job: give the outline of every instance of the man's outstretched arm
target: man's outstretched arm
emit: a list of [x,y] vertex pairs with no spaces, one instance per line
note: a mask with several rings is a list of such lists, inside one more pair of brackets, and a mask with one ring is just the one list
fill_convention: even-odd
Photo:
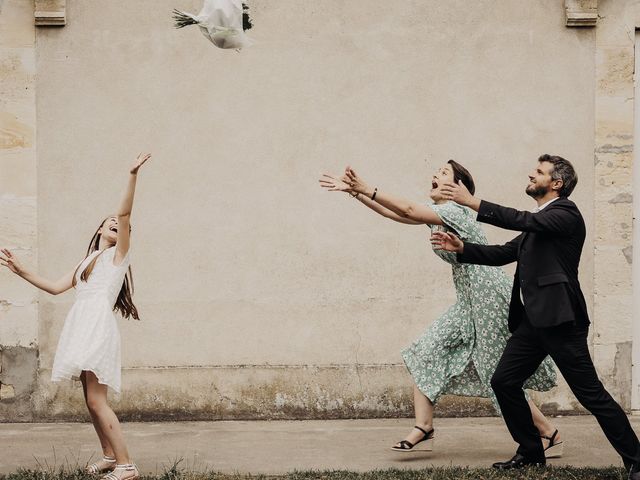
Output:
[[540,232],[553,233],[559,235],[570,235],[580,223],[580,215],[576,207],[572,204],[557,205],[552,208],[546,209],[539,213],[534,213],[526,211],[521,211],[479,199],[473,196],[463,184],[446,183],[442,188],[442,193],[455,202],[468,207],[478,212],[477,220],[505,229],[526,232]]
[[434,232],[431,238],[432,245],[437,248],[456,253],[459,262],[464,263],[497,266],[502,266],[517,261],[518,246],[521,239],[522,235],[517,237],[503,245],[481,245],[468,242],[464,242],[454,235],[447,232]]

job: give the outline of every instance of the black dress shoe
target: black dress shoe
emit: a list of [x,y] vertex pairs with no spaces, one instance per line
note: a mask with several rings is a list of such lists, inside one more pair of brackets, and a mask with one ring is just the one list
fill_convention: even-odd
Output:
[[[525,457],[520,454],[517,454],[509,460],[504,462],[497,462],[493,464],[493,468],[504,470],[517,469],[522,468],[526,466],[544,466],[546,463],[545,459],[543,458],[539,460],[532,460]],[[637,480],[640,480],[639,476]],[[632,480],[636,480],[635,478]]]
[[629,470],[628,480],[640,480],[640,463],[634,463]]

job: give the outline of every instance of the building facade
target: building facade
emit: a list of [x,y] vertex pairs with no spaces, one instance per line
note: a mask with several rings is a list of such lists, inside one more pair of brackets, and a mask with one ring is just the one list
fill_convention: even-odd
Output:
[[[152,151],[154,158],[141,174],[133,216],[132,263],[141,322],[122,320],[123,394],[114,398],[116,410],[128,419],[339,418],[387,417],[412,414],[411,382],[399,353],[454,301],[450,267],[435,258],[428,243],[428,229],[385,222],[345,195],[321,191],[316,181],[322,171],[339,172],[349,163],[370,183],[405,197],[427,201],[433,171],[453,157],[474,174],[479,197],[525,210],[533,204],[524,194],[527,176],[541,153],[560,154],[573,162],[580,177],[573,198],[582,210],[588,229],[580,275],[593,322],[590,340],[595,364],[607,388],[627,410],[638,409],[640,341],[634,327],[634,240],[634,203],[640,180],[634,180],[635,31],[640,25],[640,1],[525,0],[421,2],[250,0],[255,45],[240,52],[215,49],[195,28],[173,29],[172,8],[196,12],[199,0],[0,0],[0,246],[11,248],[30,267],[53,279],[68,272],[82,259],[89,240],[103,218],[114,211],[125,185],[128,163],[141,151]],[[84,418],[85,410],[79,385],[49,382],[57,339],[74,293],[50,297],[3,269],[0,273],[0,421],[71,420]],[[576,413],[582,410],[564,383],[552,391],[534,397],[547,413]],[[487,401],[447,396],[438,411],[443,415],[493,414]],[[491,242],[505,242],[513,235],[487,226]]]

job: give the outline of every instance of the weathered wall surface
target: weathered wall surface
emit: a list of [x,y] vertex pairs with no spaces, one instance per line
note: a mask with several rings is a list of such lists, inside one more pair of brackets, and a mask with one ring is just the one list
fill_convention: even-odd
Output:
[[[597,246],[625,263],[625,245],[610,242],[604,217],[622,206],[615,228],[623,228],[627,205],[608,189],[604,210],[594,202],[606,187],[594,173],[618,157],[591,159],[601,136],[596,117],[605,88],[595,78],[620,69],[615,57],[604,57],[600,29],[566,29],[562,4],[556,1],[522,2],[399,2],[392,12],[387,2],[337,2],[252,1],[255,45],[241,53],[217,50],[195,29],[172,30],[170,9],[198,10],[199,1],[67,1],[67,27],[38,30],[38,170],[38,257],[28,261],[49,277],[62,274],[78,263],[98,222],[114,209],[125,182],[127,162],[141,150],[151,150],[155,158],[141,175],[134,217],[133,267],[142,322],[122,322],[124,392],[115,404],[129,418],[326,418],[403,415],[411,412],[410,382],[398,352],[421,333],[455,299],[448,267],[429,252],[426,228],[401,226],[376,217],[348,197],[322,192],[315,181],[321,171],[339,171],[347,162],[378,187],[416,199],[426,199],[432,172],[450,157],[464,163],[475,175],[480,197],[522,208],[533,207],[522,191],[540,153],[558,153],[573,161],[581,178],[574,196],[590,226],[580,277],[588,300],[594,298],[594,271],[608,279],[613,274],[591,254]],[[73,298],[70,293],[60,297],[40,296],[38,316],[40,367],[31,402],[38,419],[79,418],[85,414],[78,385],[51,385],[49,377],[58,334]],[[622,378],[629,370],[630,312],[615,338],[606,338],[610,318],[594,307],[594,355],[613,393],[628,407],[629,381]],[[577,404],[565,385],[537,398],[548,411],[576,411]],[[484,402],[450,397],[442,402],[440,413],[491,412]],[[595,301],[617,303],[630,299],[630,285],[622,281],[613,297],[600,292]],[[0,298],[8,287],[34,292],[3,272]],[[497,243],[510,239],[510,233],[488,228],[489,237]],[[617,130],[615,113],[602,123]],[[621,25],[608,24],[614,34]]]
[[[36,233],[37,229],[36,200],[37,196],[36,167],[36,146],[35,142],[36,120],[35,77],[36,69],[35,30],[33,22],[33,2],[18,0],[0,0],[0,245],[13,247],[17,254],[31,265],[37,265]],[[36,384],[38,348],[37,292],[27,284],[17,281],[3,266],[0,272],[0,419],[22,421],[31,419],[31,396]]]
[[596,216],[593,228],[595,233],[594,278],[594,334],[593,357],[605,384],[626,408],[630,407],[632,346],[630,334],[633,322],[632,273],[633,180],[632,173],[634,138],[634,56],[635,29],[640,26],[640,1],[601,2],[599,23],[596,32],[596,114],[595,159],[596,179],[594,196]]

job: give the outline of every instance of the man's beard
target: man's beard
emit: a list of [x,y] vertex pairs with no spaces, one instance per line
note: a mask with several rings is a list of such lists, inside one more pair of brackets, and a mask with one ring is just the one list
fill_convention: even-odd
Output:
[[527,186],[525,190],[526,194],[530,196],[535,199],[543,197],[547,192],[547,188],[542,186],[537,186],[534,184],[530,184],[532,185]]

